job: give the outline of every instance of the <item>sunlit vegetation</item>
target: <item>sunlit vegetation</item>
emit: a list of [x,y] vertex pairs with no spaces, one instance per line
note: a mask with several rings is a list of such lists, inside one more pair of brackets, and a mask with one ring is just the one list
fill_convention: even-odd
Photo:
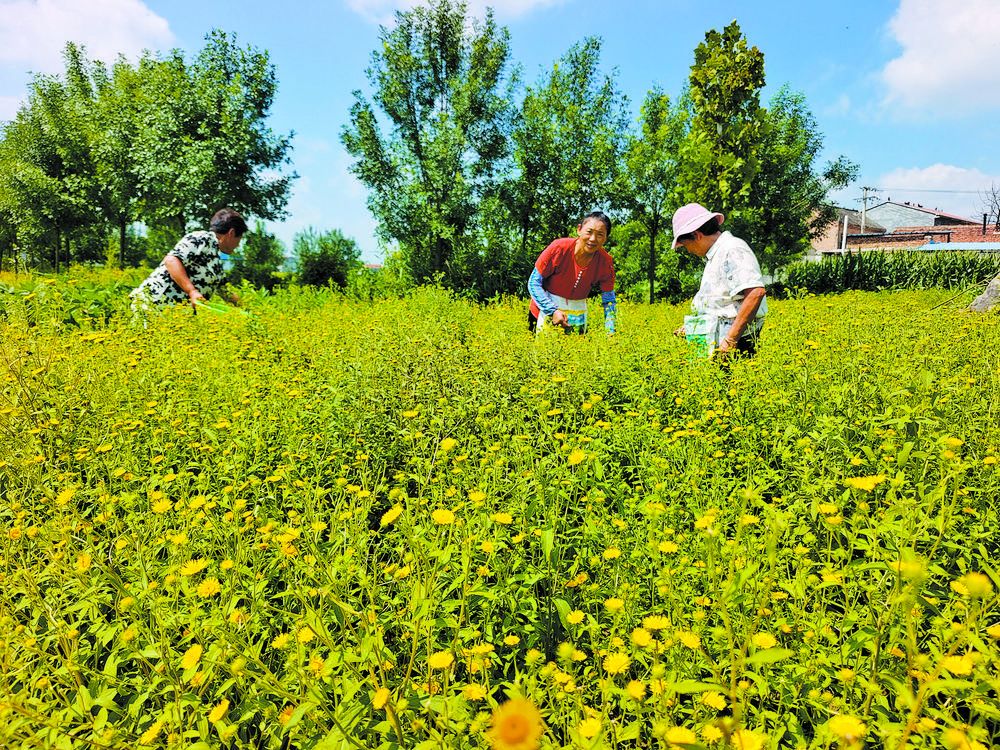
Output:
[[681,307],[620,305],[618,335],[528,337],[523,301],[476,306],[429,287],[393,300],[366,302],[297,287],[247,300],[252,316],[211,315],[177,307],[147,321],[133,320],[123,301],[98,305],[101,315],[69,314],[80,296],[67,281],[32,281],[0,298],[0,745],[5,747],[460,748],[487,747],[986,748],[999,739],[997,701],[1000,619],[997,609],[998,346],[995,317],[969,316],[951,291],[864,293],[773,301],[758,360],[722,371],[669,334],[686,311]]

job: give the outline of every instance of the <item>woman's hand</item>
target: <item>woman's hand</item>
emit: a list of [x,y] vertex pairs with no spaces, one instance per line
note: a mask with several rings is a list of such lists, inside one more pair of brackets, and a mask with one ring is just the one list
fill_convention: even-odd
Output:
[[568,316],[566,312],[560,309],[555,312],[551,317],[552,323],[555,325],[560,325],[564,327],[568,324]]

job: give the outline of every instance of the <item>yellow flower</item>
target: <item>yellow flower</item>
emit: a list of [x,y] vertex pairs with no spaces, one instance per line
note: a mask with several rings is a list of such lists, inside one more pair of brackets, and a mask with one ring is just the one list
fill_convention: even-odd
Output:
[[732,734],[732,747],[738,750],[760,750],[763,746],[765,738],[749,730],[741,729]]
[[986,633],[992,638],[996,639],[1000,639],[1000,624],[995,624],[986,628]]
[[381,518],[381,526],[386,526],[392,524],[403,512],[403,508],[397,505],[385,512]]
[[191,559],[182,565],[179,572],[184,576],[192,576],[202,571],[208,566],[208,562],[204,559]]
[[642,624],[644,628],[655,631],[665,629],[671,626],[668,618],[662,615],[652,615],[643,618]]
[[974,668],[974,663],[971,657],[967,655],[954,655],[943,658],[941,663],[943,668],[955,675],[967,675],[971,674]]
[[138,741],[140,745],[151,745],[159,735],[163,725],[163,721],[157,721],[152,724],[140,737]]
[[624,605],[624,601],[619,598],[610,598],[604,601],[604,606],[610,611],[615,612],[620,610]]
[[603,552],[603,558],[606,560],[612,560],[617,558],[621,556],[621,550],[615,547],[610,547]]
[[777,640],[772,634],[764,632],[754,633],[751,640],[756,647],[763,649],[768,649],[772,648],[777,644]]
[[711,691],[703,694],[701,700],[703,704],[720,711],[724,710],[726,708],[727,704],[724,697],[718,692]]
[[272,640],[271,645],[272,648],[278,650],[285,648],[289,642],[290,636],[288,633],[281,633]]
[[133,628],[127,628],[121,635],[121,640],[126,643],[134,640],[136,634]]
[[943,733],[942,742],[948,750],[987,750],[986,746],[979,742],[974,740],[970,740],[962,730],[957,728],[950,728]]
[[443,670],[448,669],[454,663],[454,655],[449,651],[440,651],[431,655],[428,660],[428,664],[432,669]]
[[675,542],[671,541],[660,541],[657,547],[660,552],[666,554],[671,554],[679,550],[679,546]]
[[827,515],[836,514],[839,510],[838,506],[833,504],[827,503],[820,503],[818,506],[818,511],[822,514]]
[[839,680],[843,682],[848,682],[852,680],[855,676],[855,671],[847,667],[844,667],[838,671],[837,675]]
[[466,685],[463,689],[463,694],[466,699],[472,701],[476,701],[484,699],[487,695],[487,691],[485,687],[476,683]]
[[865,736],[867,728],[864,722],[854,716],[846,714],[839,714],[834,716],[828,721],[827,725],[830,731],[842,739],[850,741],[856,740]]
[[706,742],[710,744],[715,743],[723,737],[723,732],[717,727],[713,725],[707,725],[702,728],[702,735]]
[[309,667],[310,671],[312,671],[314,675],[319,676],[322,672],[324,665],[324,660],[316,656],[310,657]]
[[697,736],[693,731],[685,727],[675,726],[668,729],[664,736],[665,741],[672,746],[681,745],[694,745],[697,741]]
[[649,646],[652,641],[652,636],[650,632],[643,628],[637,628],[632,631],[631,638],[634,644],[642,648]]
[[438,508],[432,512],[432,520],[439,525],[449,525],[453,523],[455,519],[455,514],[450,510],[442,508]]
[[699,636],[689,631],[683,631],[676,634],[681,643],[686,647],[693,650],[698,650],[701,646],[701,642]]
[[315,635],[314,631],[308,626],[304,626],[297,632],[297,639],[299,643],[309,643],[314,639]]
[[646,690],[646,686],[642,681],[632,680],[626,686],[626,692],[634,699],[638,701],[644,698]]
[[163,514],[169,511],[172,506],[172,502],[168,499],[160,499],[153,504],[152,509],[154,513],[159,514]]
[[504,644],[508,646],[517,646],[520,642],[520,638],[513,635],[508,635],[503,640]]
[[578,465],[584,461],[586,457],[586,452],[578,448],[572,450],[568,458],[568,462],[570,466],[574,466]]
[[625,653],[615,652],[607,655],[603,662],[603,666],[606,672],[610,674],[620,674],[629,668],[630,664],[630,659]]
[[446,438],[440,442],[440,450],[443,452],[447,452],[454,448],[457,443],[456,439],[450,438]]
[[199,644],[194,644],[185,651],[181,661],[181,668],[184,670],[188,670],[194,668],[200,661],[203,651],[203,647]]
[[215,706],[209,715],[209,721],[213,723],[220,721],[225,715],[229,707],[230,703],[228,699],[224,699],[216,706]]
[[492,713],[491,727],[486,736],[494,750],[535,750],[544,731],[544,726],[540,712],[531,701],[523,698],[514,698],[500,706]]
[[574,625],[578,624],[584,620],[585,615],[582,611],[578,610],[574,610],[569,613],[566,617],[567,622]]
[[484,553],[488,554],[492,554],[495,549],[495,543],[491,541],[485,541],[481,543],[480,548]]
[[84,552],[79,555],[76,564],[76,570],[79,572],[85,572],[89,570],[92,564],[92,556]]
[[985,574],[978,572],[971,572],[959,579],[970,596],[977,598],[985,598],[992,594],[993,588],[991,579]]
[[197,591],[198,595],[202,598],[208,598],[217,594],[222,590],[220,582],[215,578],[207,578],[198,586]]
[[579,724],[577,730],[582,737],[589,739],[594,737],[601,731],[601,722],[599,718],[595,717],[588,717]]
[[862,490],[870,493],[875,487],[886,480],[885,475],[878,475],[859,477],[854,477],[846,479],[846,484],[856,489]]
[[502,512],[498,512],[494,517],[495,522],[502,525],[508,525],[513,522],[513,518],[510,513]]
[[374,695],[372,706],[377,710],[381,710],[386,704],[390,696],[390,692],[385,686],[377,689]]

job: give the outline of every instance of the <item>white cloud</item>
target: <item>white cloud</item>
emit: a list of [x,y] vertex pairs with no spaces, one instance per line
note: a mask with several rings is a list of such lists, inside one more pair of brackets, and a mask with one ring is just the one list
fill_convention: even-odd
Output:
[[[533,10],[560,4],[566,0],[467,0],[468,14],[478,19],[485,17],[487,7],[492,8],[498,20],[518,18]],[[422,4],[421,0],[348,0],[348,5],[352,10],[369,19],[384,25],[391,25],[397,10],[408,10],[418,5]]]
[[987,175],[977,169],[964,168],[939,163],[928,167],[920,168],[898,168],[881,176],[875,184],[880,188],[880,199],[901,202],[907,201],[960,216],[975,218],[981,213],[981,196],[994,182],[1000,187],[1000,175]]
[[963,115],[1000,106],[994,94],[1000,83],[1000,4],[995,0],[901,0],[898,10],[889,23],[889,31],[903,48],[902,54],[888,63],[880,75],[888,90],[887,104],[900,104],[907,109],[942,114]]
[[85,46],[88,58],[113,62],[119,53],[134,57],[145,48],[158,49],[171,44],[174,40],[167,21],[154,13],[139,0],[0,0],[0,68],[39,73],[57,73],[63,70],[62,51],[67,40]]

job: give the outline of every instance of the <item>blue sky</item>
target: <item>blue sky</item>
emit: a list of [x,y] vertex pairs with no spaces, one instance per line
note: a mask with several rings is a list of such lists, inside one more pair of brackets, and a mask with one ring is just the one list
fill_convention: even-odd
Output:
[[[669,0],[498,0],[492,3],[468,2],[470,13],[481,16],[487,3],[510,32],[514,60],[523,66],[523,80],[533,84],[570,46],[589,36],[601,36],[603,69],[615,72],[635,111],[654,82],[674,97],[684,86],[695,49],[707,32],[737,20],[749,42],[764,52],[767,82],[763,103],[785,83],[804,94],[825,138],[825,161],[844,155],[861,165],[860,181],[835,197],[841,206],[859,208],[862,186],[878,187],[881,199],[906,200],[968,217],[982,216],[980,193],[1000,179],[1000,0],[847,0],[821,6],[796,0],[748,2]],[[85,45],[89,57],[111,61],[119,52],[134,58],[141,49],[198,51],[211,27],[236,32],[240,43],[268,50],[281,82],[270,123],[277,132],[295,131],[293,165],[298,174],[286,221],[269,226],[290,248],[294,233],[310,225],[321,231],[336,227],[359,242],[365,260],[378,262],[384,251],[374,238],[374,223],[365,205],[365,189],[347,172],[351,160],[338,140],[356,88],[369,93],[364,71],[378,42],[379,24],[392,25],[395,11],[415,5],[404,0],[303,0],[281,3],[241,0],[0,0],[0,121],[13,118],[32,73],[61,73],[60,51],[67,40]]]

